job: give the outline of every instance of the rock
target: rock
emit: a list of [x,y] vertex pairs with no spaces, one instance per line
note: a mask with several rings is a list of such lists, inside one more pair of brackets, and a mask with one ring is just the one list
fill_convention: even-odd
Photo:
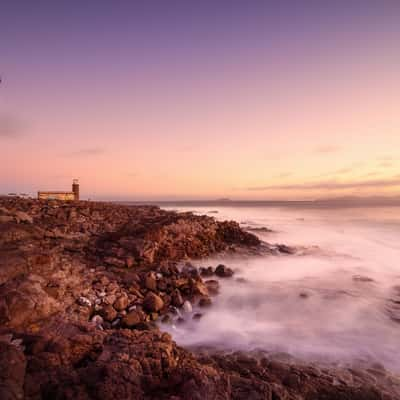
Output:
[[100,310],[100,314],[106,321],[111,322],[116,318],[118,314],[117,312],[112,305],[106,305]]
[[82,306],[87,307],[91,307],[92,305],[91,301],[87,298],[83,296],[81,296],[77,299],[77,303]]
[[172,323],[172,319],[170,315],[168,314],[167,314],[163,316],[161,320],[162,323],[167,324],[168,324]]
[[219,290],[219,282],[216,280],[208,280],[204,282],[207,288],[209,293],[213,295],[214,295],[218,294]]
[[154,272],[151,272],[147,274],[145,278],[145,287],[150,290],[153,291],[157,291],[157,281],[156,276]]
[[202,297],[201,299],[200,297],[199,304],[198,302],[199,307],[210,307],[212,305],[212,301],[211,298],[207,297]]
[[129,303],[129,301],[128,297],[124,292],[122,295],[117,298],[113,305],[113,306],[117,311],[121,311],[126,309]]
[[118,297],[114,294],[110,294],[103,297],[103,302],[106,304],[112,305],[116,302],[117,298]]
[[14,215],[18,223],[28,223],[32,224],[33,223],[33,219],[32,216],[31,216],[25,212],[20,211],[16,211]]
[[128,315],[123,317],[122,321],[122,325],[126,327],[130,328],[134,327],[145,320],[145,316],[144,313],[138,310],[133,310],[126,314]]
[[171,301],[172,305],[178,308],[182,306],[184,302],[184,301],[180,292],[178,289],[175,289],[173,293],[172,292],[172,297]]
[[100,315],[97,314],[92,317],[91,322],[95,324],[95,325],[99,325],[103,324],[104,320],[103,319]]
[[14,218],[11,216],[4,215],[0,215],[0,223],[6,223],[14,221]]
[[184,312],[189,313],[191,313],[193,311],[191,303],[187,300],[185,301],[184,302],[182,307],[184,311]]
[[157,312],[161,310],[164,306],[164,304],[163,300],[159,296],[152,292],[149,292],[145,297],[143,301],[143,306],[146,311],[151,312]]
[[359,275],[355,275],[352,277],[353,281],[358,282],[374,282],[374,279],[371,278],[366,276]]
[[125,261],[126,263],[126,267],[128,268],[132,268],[136,263],[134,258],[130,256],[128,257],[127,257]]
[[119,259],[115,257],[106,257],[104,260],[105,263],[111,266],[119,268],[124,268],[126,265],[124,260]]
[[192,294],[194,295],[207,296],[209,293],[207,287],[201,280],[192,282],[191,289]]
[[15,346],[10,342],[0,341],[0,399],[9,400],[25,399],[24,386],[26,375],[27,361],[23,351],[19,346]]
[[217,266],[215,270],[215,274],[219,277],[221,277],[225,278],[233,276],[234,273],[232,269],[225,266],[226,265],[221,264]]
[[213,275],[214,274],[214,270],[213,267],[210,266],[206,268],[202,267],[200,269],[200,275],[203,277],[209,277]]
[[192,318],[194,320],[200,320],[203,316],[203,314],[201,313],[195,313]]
[[242,226],[242,229],[247,230],[245,231],[265,233],[270,233],[274,232],[273,230],[267,227],[262,226],[260,227],[246,226]]
[[296,253],[296,249],[283,244],[278,244],[277,247],[280,253],[282,253],[292,255]]

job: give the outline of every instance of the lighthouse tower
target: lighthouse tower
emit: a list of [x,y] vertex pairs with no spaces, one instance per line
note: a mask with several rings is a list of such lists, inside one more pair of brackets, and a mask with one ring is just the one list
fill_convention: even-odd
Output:
[[78,179],[74,179],[72,185],[72,191],[74,194],[74,199],[75,201],[79,201],[79,183]]

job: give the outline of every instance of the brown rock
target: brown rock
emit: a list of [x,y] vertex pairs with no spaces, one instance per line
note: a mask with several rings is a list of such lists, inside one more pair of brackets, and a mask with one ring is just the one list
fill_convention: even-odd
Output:
[[124,316],[122,320],[122,324],[123,326],[131,328],[145,320],[145,316],[143,312],[139,310],[133,310],[129,312],[128,312],[126,316]]
[[144,309],[149,312],[156,312],[161,310],[164,306],[164,304],[163,300],[159,296],[152,292],[149,292],[144,299],[143,304]]
[[110,305],[105,305],[99,312],[100,314],[106,321],[111,322],[116,318],[118,314],[114,307]]
[[15,219],[11,216],[3,215],[0,215],[0,223],[4,223],[11,222]]
[[215,270],[215,274],[219,277],[223,277],[224,278],[233,276],[234,273],[232,269],[225,266],[226,265],[221,264],[217,266]]
[[33,223],[33,219],[32,216],[31,216],[25,212],[21,211],[17,211],[14,215],[17,221],[17,222],[32,223]]
[[108,257],[104,259],[104,262],[109,265],[114,267],[121,268],[125,267],[125,261],[115,257]]
[[129,303],[129,300],[127,294],[123,293],[122,295],[118,297],[116,301],[114,302],[113,306],[117,311],[121,311],[126,309]]
[[206,268],[202,267],[200,269],[200,275],[204,277],[209,277],[213,275],[214,274],[214,270],[213,267],[210,266]]
[[132,257],[127,257],[126,260],[126,267],[128,268],[132,268],[136,263],[134,258]]
[[179,290],[177,289],[176,288],[172,294],[171,304],[176,307],[178,308],[182,306],[184,302],[184,299],[183,299],[181,294]]
[[152,291],[156,291],[157,289],[157,281],[156,276],[154,272],[151,272],[147,274],[145,278],[145,287],[150,290]]
[[192,293],[195,295],[208,296],[209,293],[206,285],[201,281],[192,281]]
[[194,320],[200,320],[203,316],[203,314],[201,313],[195,313],[192,318]]
[[199,301],[198,305],[200,306],[198,307],[210,307],[212,305],[212,301],[210,297],[202,297]]
[[219,290],[219,282],[216,280],[208,280],[204,282],[210,294],[214,295],[218,294]]

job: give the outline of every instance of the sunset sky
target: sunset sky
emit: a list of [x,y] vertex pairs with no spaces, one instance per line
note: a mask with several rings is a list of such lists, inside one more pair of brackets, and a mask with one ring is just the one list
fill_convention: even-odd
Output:
[[82,196],[94,199],[158,200],[163,199],[211,199],[225,197],[236,199],[308,199],[348,195],[400,195],[400,1],[195,1],[6,1],[0,4],[0,193],[56,189],[68,190],[73,178],[80,178]]

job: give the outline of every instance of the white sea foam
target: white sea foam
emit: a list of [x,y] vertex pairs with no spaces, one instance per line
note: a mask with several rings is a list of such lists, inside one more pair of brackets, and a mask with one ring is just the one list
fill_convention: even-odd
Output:
[[[323,210],[257,207],[219,207],[217,219],[232,219],[253,226],[266,226],[276,232],[258,234],[262,239],[272,243],[283,243],[294,246],[318,246],[318,250],[314,249],[301,255],[286,255],[239,259],[231,258],[207,260],[198,264],[206,266],[223,262],[235,270],[235,278],[221,280],[221,294],[214,298],[214,306],[206,310],[202,319],[180,325],[171,331],[175,340],[181,345],[212,345],[224,348],[250,349],[259,348],[271,351],[284,351],[299,357],[315,359],[350,361],[359,359],[377,361],[392,369],[400,370],[399,344],[400,340],[400,324],[389,317],[388,310],[397,307],[396,285],[400,286],[400,208],[379,208],[327,209]],[[198,213],[207,213],[208,208],[197,208]],[[245,282],[236,281],[240,276]]]

